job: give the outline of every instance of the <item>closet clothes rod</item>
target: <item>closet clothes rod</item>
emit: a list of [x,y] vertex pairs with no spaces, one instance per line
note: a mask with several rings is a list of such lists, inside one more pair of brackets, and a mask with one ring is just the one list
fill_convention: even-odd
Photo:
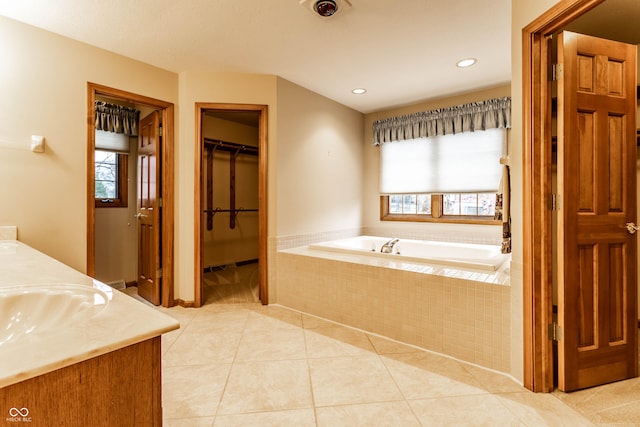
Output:
[[207,213],[215,213],[213,214],[220,212],[232,212],[236,213],[243,212],[258,212],[258,209],[249,209],[239,208],[237,209],[207,209],[202,212]]
[[224,151],[237,154],[258,155],[259,153],[258,147],[250,146],[214,139],[208,138],[204,138],[204,143],[207,148]]
[[235,228],[237,215],[242,212],[258,212],[258,209],[246,209],[242,208],[234,209],[223,209],[218,208],[214,209],[205,209],[203,212],[207,215],[208,223],[210,222],[212,224],[206,228],[211,231],[213,228],[213,218],[217,212],[228,212],[233,214],[230,217],[230,228],[233,229]]

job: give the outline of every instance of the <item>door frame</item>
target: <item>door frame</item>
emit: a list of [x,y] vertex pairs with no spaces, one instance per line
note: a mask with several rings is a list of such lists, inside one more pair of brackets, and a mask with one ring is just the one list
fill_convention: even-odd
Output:
[[254,111],[259,113],[258,146],[258,242],[259,276],[259,292],[260,300],[263,305],[268,305],[268,248],[267,244],[268,232],[267,162],[268,146],[267,140],[268,106],[257,104],[209,103],[195,103],[196,130],[195,155],[195,192],[194,233],[196,237],[194,252],[194,307],[202,307],[202,279],[203,269],[202,248],[204,236],[202,221],[204,206],[204,190],[202,173],[203,169],[203,153],[204,137],[202,133],[202,116],[205,111],[240,112]]
[[152,108],[161,111],[163,132],[161,153],[162,177],[162,213],[163,217],[161,234],[162,244],[162,265],[163,273],[161,289],[161,303],[163,307],[175,306],[174,293],[174,211],[175,202],[174,181],[174,104],[156,99],[94,83],[88,82],[87,87],[87,230],[86,266],[87,276],[95,276],[95,161],[94,157],[95,143],[95,104],[96,96],[104,96],[122,100]]
[[547,82],[550,66],[550,53],[547,48],[546,38],[563,28],[578,17],[607,0],[565,0],[554,6],[531,23],[522,29],[523,116],[523,265],[524,387],[536,392],[551,392],[554,388],[553,344],[549,337],[549,327],[552,323],[553,288],[552,279],[552,215],[548,202],[552,192],[551,179],[552,150],[551,131],[551,96]]

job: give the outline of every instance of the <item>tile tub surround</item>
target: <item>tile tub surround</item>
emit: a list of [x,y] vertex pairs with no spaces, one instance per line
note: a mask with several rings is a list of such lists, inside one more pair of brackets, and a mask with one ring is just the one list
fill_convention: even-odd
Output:
[[16,383],[141,342],[179,328],[178,321],[107,286],[18,241],[2,240],[0,244],[0,288],[16,285],[66,283],[98,287],[111,299],[106,308],[87,321],[77,325],[67,326],[62,330],[37,334],[18,340],[0,346],[0,388]]
[[510,294],[508,265],[494,273],[457,269],[434,265],[390,262],[371,257],[315,251],[302,247],[277,252],[277,270],[278,304],[343,324],[505,373],[510,372]]

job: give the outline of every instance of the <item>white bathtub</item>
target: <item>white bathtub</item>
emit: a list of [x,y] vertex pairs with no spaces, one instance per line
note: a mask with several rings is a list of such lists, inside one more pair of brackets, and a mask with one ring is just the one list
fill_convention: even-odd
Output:
[[391,239],[384,237],[361,236],[319,243],[309,245],[309,249],[376,256],[398,261],[444,264],[454,267],[479,269],[489,271],[497,271],[506,260],[510,258],[510,254],[502,254],[500,246],[494,245],[469,244],[403,239],[399,239],[393,249],[393,253],[381,253],[381,246]]

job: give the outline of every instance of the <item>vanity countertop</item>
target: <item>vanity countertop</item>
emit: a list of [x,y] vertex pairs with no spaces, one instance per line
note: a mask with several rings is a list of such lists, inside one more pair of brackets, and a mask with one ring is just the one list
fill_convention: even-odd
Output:
[[53,330],[32,333],[0,345],[0,388],[16,383],[141,342],[179,328],[179,322],[171,317],[127,295],[85,275],[42,253],[16,240],[0,240],[0,291],[21,286],[38,284],[42,285],[67,284],[82,285],[98,289],[107,295],[108,301],[104,309],[87,319]]

